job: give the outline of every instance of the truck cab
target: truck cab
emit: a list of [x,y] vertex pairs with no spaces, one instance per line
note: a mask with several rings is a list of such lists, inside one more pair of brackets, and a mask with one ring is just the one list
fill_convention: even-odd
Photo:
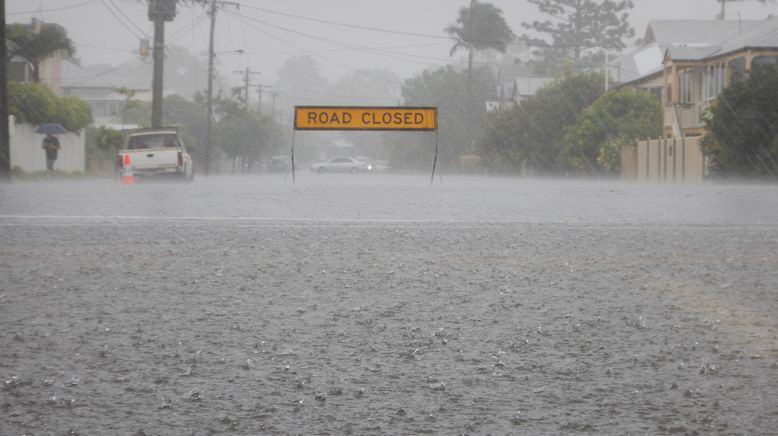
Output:
[[153,128],[128,131],[124,137],[118,153],[117,164],[121,170],[127,161],[127,155],[134,175],[140,177],[158,175],[169,175],[192,181],[194,174],[193,162],[180,136],[175,128]]

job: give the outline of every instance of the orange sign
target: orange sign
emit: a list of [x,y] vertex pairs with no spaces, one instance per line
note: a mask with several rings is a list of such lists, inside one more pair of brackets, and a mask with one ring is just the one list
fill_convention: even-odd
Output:
[[437,129],[437,108],[431,107],[343,107],[325,106],[321,107],[299,106],[295,108],[295,130],[369,130],[376,131],[395,130],[418,131],[433,131]]

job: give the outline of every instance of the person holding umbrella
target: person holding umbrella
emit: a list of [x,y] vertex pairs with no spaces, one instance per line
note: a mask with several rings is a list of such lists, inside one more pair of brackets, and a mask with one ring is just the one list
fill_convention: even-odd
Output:
[[36,131],[36,133],[41,133],[46,135],[42,142],[42,147],[46,153],[46,164],[47,172],[49,177],[53,176],[54,164],[58,156],[58,151],[60,148],[60,144],[57,138],[52,135],[59,133],[65,133],[66,131],[60,124],[42,124]]

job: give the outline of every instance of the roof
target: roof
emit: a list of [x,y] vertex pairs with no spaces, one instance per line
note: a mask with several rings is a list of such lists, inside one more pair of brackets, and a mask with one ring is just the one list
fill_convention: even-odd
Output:
[[[76,96],[88,101],[123,101],[127,100],[128,96],[119,92],[121,88],[117,87],[103,86],[70,86],[64,85],[62,89],[63,94],[69,96]],[[131,97],[136,100],[147,100],[152,90],[146,89],[130,89],[136,93]]]
[[722,35],[716,43],[703,47],[671,47],[667,49],[666,58],[678,61],[696,61],[754,48],[767,48],[778,49],[778,17],[770,17],[758,22],[751,22],[736,34]]
[[661,71],[664,52],[656,43],[650,45],[638,48],[622,56],[614,65],[617,66],[617,71],[614,76],[622,83],[631,82],[654,74]]
[[652,20],[647,27],[644,39],[644,45],[622,56],[612,65],[617,66],[621,83],[629,83],[652,77],[662,71],[664,59],[672,59],[678,61],[696,61],[737,51],[746,48],[778,48],[778,18],[771,18],[762,21],[683,20]]
[[529,76],[516,76],[511,80],[504,80],[498,83],[496,87],[496,94],[499,99],[508,100],[512,100],[521,97],[533,96],[542,88],[556,79],[551,77]]
[[547,77],[536,77],[518,76],[515,80],[518,95],[523,96],[530,96],[534,95],[542,88],[555,80],[555,78]]
[[723,55],[746,48],[778,48],[778,17],[771,17],[749,26],[748,28],[744,28],[744,32],[733,39],[723,40],[727,41],[715,55]]
[[744,29],[759,23],[759,21],[690,20],[652,20],[647,27],[644,39],[645,44],[656,43],[660,46],[685,45],[710,45],[720,41],[726,36],[738,34]]
[[690,61],[701,60],[709,56],[717,51],[717,47],[671,47],[666,50],[666,58],[681,61],[685,60]]

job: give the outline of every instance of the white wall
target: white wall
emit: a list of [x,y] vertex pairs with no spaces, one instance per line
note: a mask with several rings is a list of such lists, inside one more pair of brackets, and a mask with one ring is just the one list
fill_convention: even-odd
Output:
[[[45,135],[33,133],[37,126],[26,124],[16,124],[15,119],[12,115],[9,119],[10,151],[11,168],[19,167],[26,172],[46,171],[45,151],[41,147]],[[79,134],[68,133],[56,135],[60,143],[60,149],[54,166],[55,170],[70,172],[85,172],[85,136],[83,131]]]

